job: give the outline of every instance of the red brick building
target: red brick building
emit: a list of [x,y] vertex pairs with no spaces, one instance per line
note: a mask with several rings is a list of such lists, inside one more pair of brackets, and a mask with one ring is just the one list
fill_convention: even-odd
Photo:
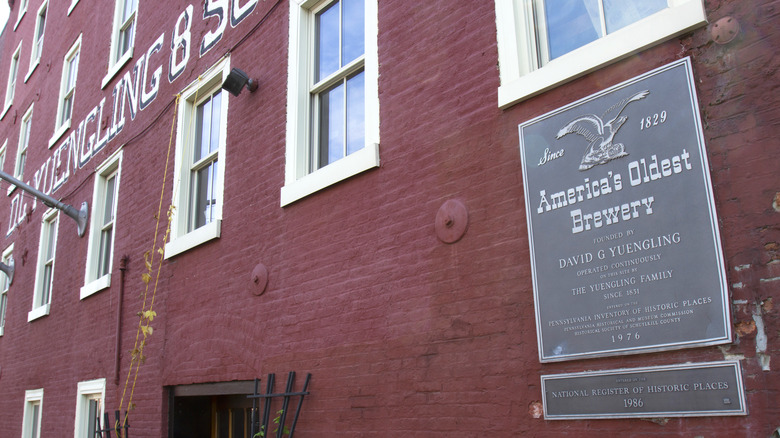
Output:
[[[780,3],[773,1],[689,0],[600,3],[596,9],[576,0],[561,6],[539,0],[392,2],[340,0],[211,0],[196,2],[14,0],[2,40],[0,84],[6,84],[0,126],[1,170],[77,209],[86,201],[89,219],[82,238],[74,220],[9,183],[0,184],[1,261],[14,267],[13,282],[5,280],[0,305],[0,437],[90,436],[93,415],[128,411],[131,437],[250,437],[248,414],[254,378],[264,390],[270,373],[276,374],[275,392],[284,392],[287,371],[298,373],[292,392],[301,391],[306,374],[311,374],[294,436],[605,436],[777,436],[780,425],[778,358],[780,335],[780,162],[778,158]],[[666,65],[690,58],[727,285],[728,340],[562,361],[540,361],[526,198],[518,125]],[[540,376],[720,361],[738,361],[747,415],[652,415],[624,418],[547,420]],[[235,96],[220,88],[234,67],[242,70],[260,86]],[[285,411],[289,425],[298,398]],[[277,396],[271,415],[283,408]]]

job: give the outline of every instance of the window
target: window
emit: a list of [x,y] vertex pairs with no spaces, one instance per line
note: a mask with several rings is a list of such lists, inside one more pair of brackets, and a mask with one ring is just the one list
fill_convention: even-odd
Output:
[[42,413],[42,406],[44,390],[42,389],[38,389],[34,390],[27,390],[25,393],[25,403],[23,416],[22,437],[25,438],[40,438],[41,434],[40,429]]
[[554,87],[655,44],[681,34],[706,23],[706,16],[701,0],[496,0],[497,31],[501,85],[499,89],[499,107],[505,107]]
[[110,54],[108,73],[101,84],[104,88],[114,76],[133,55],[133,51],[135,34],[135,27],[137,12],[137,0],[116,0]]
[[17,78],[22,43],[20,42],[11,59],[9,71],[7,87],[4,108],[1,118],[3,117],[11,106],[13,101]]
[[98,424],[101,424],[105,407],[104,405],[106,380],[103,378],[78,383],[76,410],[76,420],[74,438],[95,438]]
[[15,31],[26,12],[28,3],[28,0],[20,0],[19,10],[16,23],[15,23],[14,27],[14,31]]
[[377,0],[297,1],[290,2],[290,42],[288,91],[287,158],[284,186],[281,191],[281,202],[283,206],[354,175],[379,165],[379,124],[377,36]]
[[[7,294],[11,284],[9,277],[4,273],[0,273],[0,336],[4,335],[4,331],[6,316],[8,299]],[[2,253],[2,257],[1,262],[9,266],[13,267],[14,263],[12,256],[13,244]]]
[[44,214],[42,224],[40,238],[34,293],[33,306],[32,310],[28,314],[28,322],[49,314],[55,262],[58,221],[58,215],[59,211],[55,209],[50,209]]
[[24,82],[26,82],[39,63],[41,57],[43,44],[48,2],[45,0],[39,8],[36,20],[35,31],[31,53],[30,67]]
[[90,224],[85,283],[80,292],[80,298],[83,299],[97,292],[110,286],[111,272],[115,231],[115,220],[122,154],[121,148],[97,169],[92,206],[92,216]]
[[16,163],[14,172],[14,176],[19,180],[23,180],[24,170],[26,161],[28,144],[31,131],[31,126],[33,110],[33,105],[31,104],[29,108],[22,118],[19,137],[19,141],[16,158]]
[[80,54],[81,34],[76,41],[66,54],[64,58],[63,63],[57,114],[55,126],[55,132],[49,142],[50,149],[56,142],[70,127],[71,123],[73,106]]
[[212,239],[219,237],[221,224],[227,116],[227,96],[222,92],[221,84],[229,72],[229,58],[225,58],[183,91],[179,103],[179,113],[176,144],[176,161],[174,173],[174,192],[173,197],[175,209],[171,227],[171,241],[166,245],[165,254],[167,258]]

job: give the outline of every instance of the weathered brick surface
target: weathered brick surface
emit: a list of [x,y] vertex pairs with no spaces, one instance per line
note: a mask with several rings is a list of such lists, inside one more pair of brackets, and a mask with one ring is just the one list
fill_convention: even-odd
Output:
[[[172,83],[166,79],[172,30],[185,4],[140,2],[135,61],[164,31],[163,49],[151,57],[151,65],[164,67],[157,100],[127,123],[121,133],[55,193],[75,206],[91,198],[95,168],[121,145],[124,150],[111,288],[79,301],[88,241],[77,238],[73,222],[61,214],[51,315],[28,324],[43,207],[41,203],[0,245],[14,244],[17,272],[9,297],[5,334],[0,339],[0,436],[20,436],[24,390],[45,387],[42,435],[69,436],[73,428],[77,382],[105,376],[108,408],[114,410],[122,398],[141,307],[143,254],[151,249],[173,115],[172,97],[249,34],[233,51],[231,62],[260,80],[259,92],[230,97],[222,237],[164,262],[154,305],[158,313],[134,391],[133,436],[167,436],[167,385],[251,379],[292,370],[314,374],[296,435],[451,437],[512,436],[768,436],[779,426],[777,356],[780,331],[780,211],[772,205],[780,191],[778,58],[773,55],[780,42],[780,2],[705,1],[710,23],[730,14],[743,28],[738,40],[723,46],[710,42],[709,28],[701,28],[502,111],[497,108],[498,71],[493,1],[379,2],[381,166],[280,209],[279,190],[284,181],[287,68],[288,2],[284,1],[251,33],[276,2],[259,2],[254,13],[236,28],[227,27],[221,43],[201,58],[193,51],[184,74]],[[734,343],[724,346],[642,355],[540,365],[538,359],[517,124],[686,55],[692,58],[733,305]],[[661,420],[546,421],[540,417],[540,374],[718,360],[727,355],[742,359],[749,416]],[[28,176],[52,154],[46,147],[53,131],[62,56],[81,32],[83,41],[73,121],[78,124],[104,96],[109,106],[115,79],[103,90],[112,8],[82,0],[68,18],[68,2],[51,2],[42,61],[27,83],[19,82],[12,108],[0,122],[0,139],[8,138],[5,171],[12,170],[22,113],[35,101]],[[438,241],[433,224],[437,210],[448,199],[459,199],[469,208],[469,227],[463,239],[451,246]],[[31,0],[26,17],[15,32],[6,27],[2,43],[4,66],[21,38],[25,41],[19,77],[26,75],[35,13],[41,1]],[[120,278],[119,259],[129,257],[122,309],[120,381],[114,384],[114,349]],[[216,22],[202,20],[203,2],[193,2],[192,50]],[[250,273],[261,262],[270,272],[267,292],[255,297]],[[11,197],[1,197],[0,229],[8,230]],[[163,214],[172,194],[172,160],[163,193]],[[767,350],[757,351],[757,319],[767,339]],[[6,84],[7,67],[1,67],[0,84]]]

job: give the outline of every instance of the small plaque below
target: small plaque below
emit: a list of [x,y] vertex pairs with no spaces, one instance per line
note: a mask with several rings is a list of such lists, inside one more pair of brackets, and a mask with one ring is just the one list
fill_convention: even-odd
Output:
[[717,362],[578,373],[541,376],[544,405],[544,418],[550,420],[571,419],[626,418],[747,415],[739,361]]

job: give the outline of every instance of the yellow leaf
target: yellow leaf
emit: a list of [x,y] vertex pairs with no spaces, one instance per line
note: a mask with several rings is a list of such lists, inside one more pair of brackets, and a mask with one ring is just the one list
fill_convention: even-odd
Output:
[[142,281],[147,284],[150,282],[151,278],[151,277],[149,274],[145,273],[143,274],[142,275]]

